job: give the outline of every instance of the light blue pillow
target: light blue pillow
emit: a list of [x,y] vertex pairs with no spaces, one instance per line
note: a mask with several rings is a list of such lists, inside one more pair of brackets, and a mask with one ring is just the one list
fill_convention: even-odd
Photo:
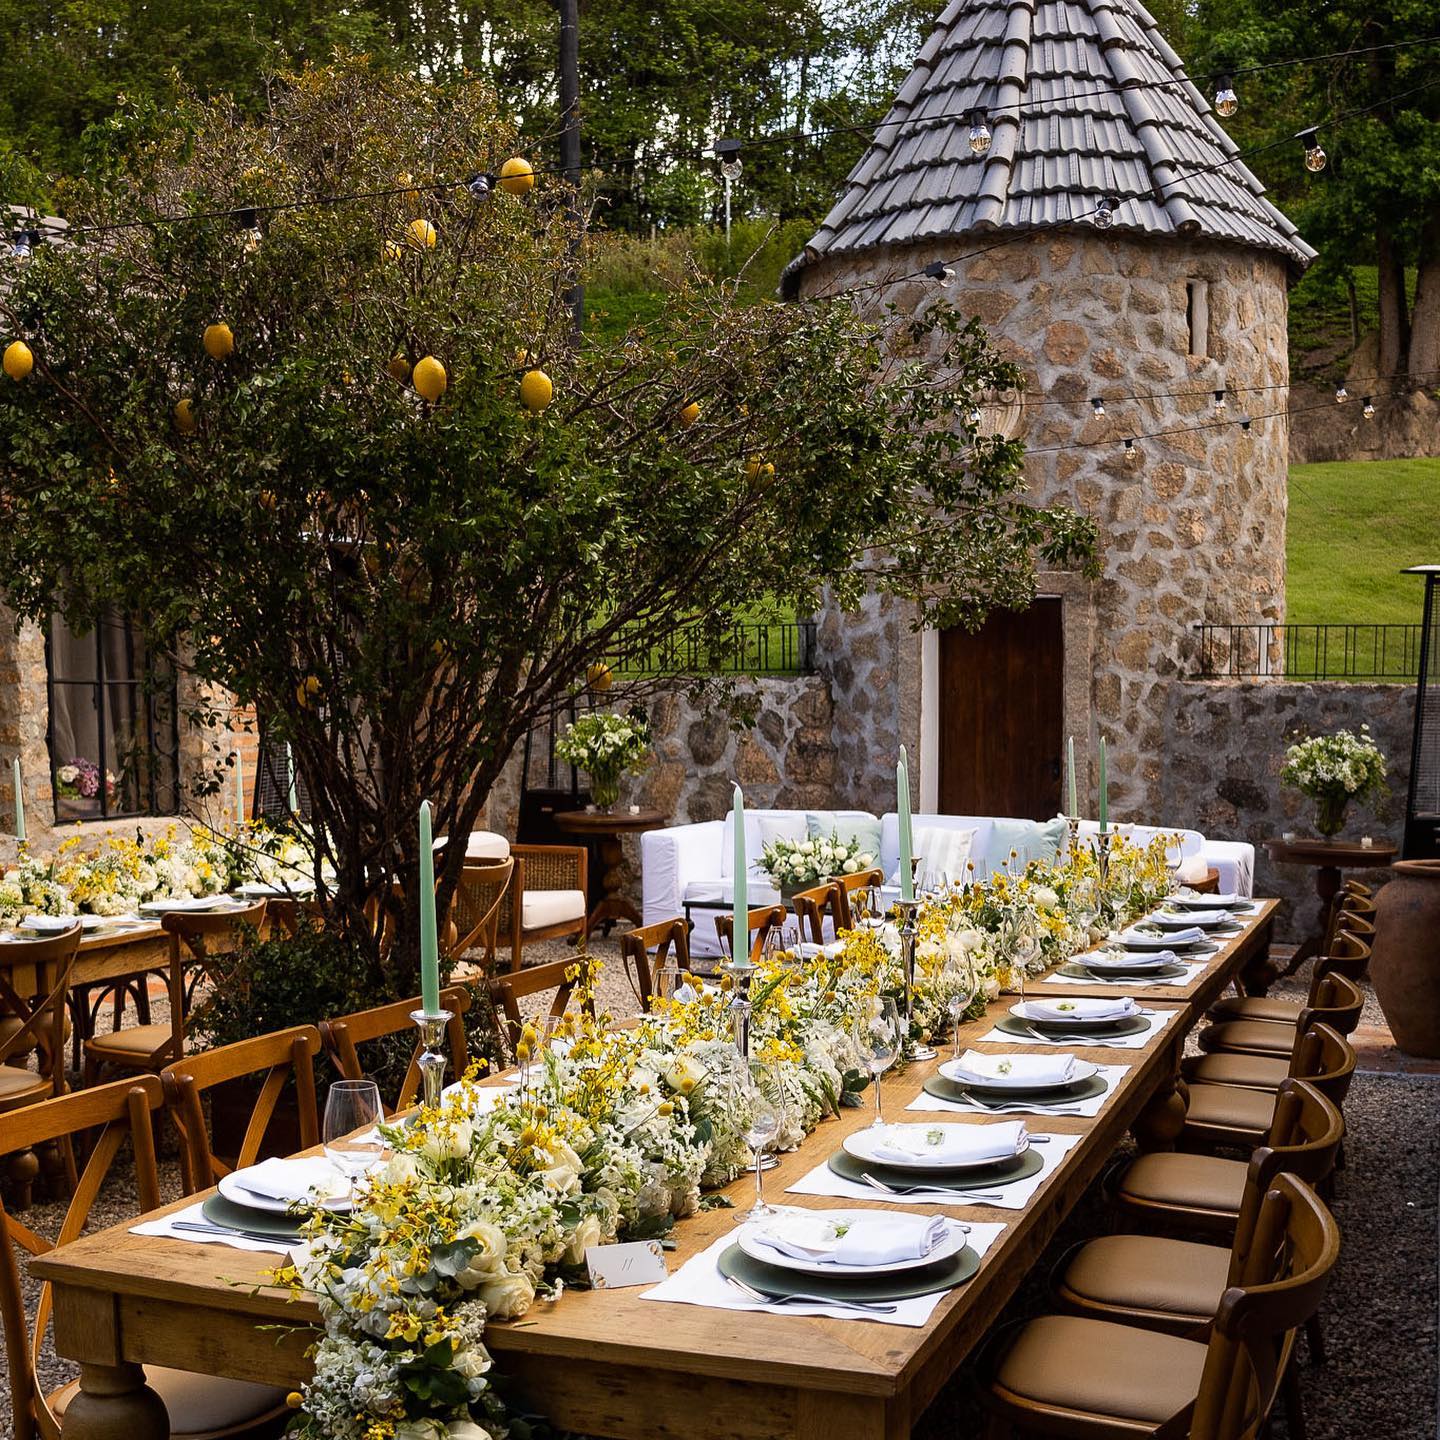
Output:
[[1016,852],[1016,869],[1022,869],[1033,860],[1055,861],[1067,832],[1067,825],[1063,816],[1044,822],[995,818],[987,858],[990,874],[1004,868],[1012,850]]
[[881,842],[881,822],[879,817],[867,812],[806,811],[807,838],[829,838],[835,834],[843,841],[856,838],[862,851],[872,855],[876,864],[880,864]]

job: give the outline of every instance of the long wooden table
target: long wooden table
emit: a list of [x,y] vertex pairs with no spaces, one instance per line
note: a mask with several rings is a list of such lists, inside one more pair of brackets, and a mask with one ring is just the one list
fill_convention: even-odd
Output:
[[[522,1321],[489,1326],[485,1341],[521,1399],[561,1428],[621,1440],[836,1440],[901,1440],[995,1320],[1070,1209],[1101,1173],[1128,1128],[1149,1146],[1165,1145],[1178,1131],[1176,1077],[1186,1032],[1235,978],[1264,961],[1275,902],[1264,901],[1254,923],[1217,953],[1190,986],[1150,991],[1147,1003],[1181,1012],[1142,1050],[1083,1049],[1087,1059],[1130,1067],[1095,1119],[1039,1117],[1032,1128],[1082,1135],[1022,1212],[977,1205],[934,1207],[962,1217],[1006,1224],[972,1280],[945,1296],[924,1328],[644,1303],[638,1290],[567,1291],[557,1303],[537,1303]],[[277,1257],[131,1234],[121,1227],[78,1240],[32,1262],[31,1272],[54,1285],[56,1350],[81,1365],[81,1393],[65,1416],[64,1440],[165,1440],[164,1408],[144,1384],[143,1363],[278,1385],[298,1385],[307,1375],[317,1313],[309,1302],[293,1303],[263,1281]],[[825,1122],[766,1179],[772,1199],[829,1155],[845,1135],[870,1123],[868,1107]],[[712,1209],[677,1225],[671,1272],[736,1224],[733,1212]],[[897,1117],[938,1061],[885,1078],[886,1112]],[[989,1017],[962,1030],[961,1042],[974,1043],[1000,1011],[993,1006]],[[786,1203],[825,1209],[838,1202],[786,1195]],[[749,1199],[744,1176],[729,1191],[742,1207]],[[845,1204],[889,1208],[880,1200]]]
[[[80,940],[76,961],[71,974],[71,986],[84,986],[152,970],[167,970],[169,965],[169,937],[157,921],[115,931],[87,934]],[[11,982],[22,996],[32,994],[37,983],[33,968],[25,966],[18,958],[8,971]]]

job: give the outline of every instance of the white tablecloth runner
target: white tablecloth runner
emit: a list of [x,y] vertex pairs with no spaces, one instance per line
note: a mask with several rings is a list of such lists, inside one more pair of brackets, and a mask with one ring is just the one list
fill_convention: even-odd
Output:
[[[1130,1067],[1124,1065],[1098,1066],[1098,1076],[1105,1081],[1107,1089],[1104,1093],[1086,1099],[1055,1106],[1040,1106],[1026,1103],[1026,1097],[1018,1094],[1002,1111],[978,1105],[939,1098],[923,1090],[920,1095],[906,1106],[906,1111],[937,1112],[978,1115],[1015,1114],[1061,1114],[1085,1117],[1096,1116]],[[994,1093],[986,1097],[998,1101],[1000,1097]]]

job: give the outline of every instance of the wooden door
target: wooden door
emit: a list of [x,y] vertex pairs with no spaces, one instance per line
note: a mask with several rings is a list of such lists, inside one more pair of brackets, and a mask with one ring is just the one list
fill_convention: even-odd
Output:
[[939,808],[942,813],[1048,819],[1060,812],[1063,762],[1063,645],[1061,600],[1041,599],[1024,612],[996,611],[976,633],[955,627],[940,634],[939,767]]

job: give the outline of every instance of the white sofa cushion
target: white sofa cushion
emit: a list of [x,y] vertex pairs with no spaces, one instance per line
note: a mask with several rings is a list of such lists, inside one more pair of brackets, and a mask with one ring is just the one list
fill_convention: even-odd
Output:
[[[915,831],[915,854],[921,858],[925,883],[929,885],[941,884],[956,885],[965,883],[969,877],[968,866],[971,860],[976,829],[959,829],[927,826]],[[890,884],[899,885],[898,865]]]
[[[952,816],[931,813],[912,814],[912,836],[918,835],[921,829],[974,830],[971,845],[971,858],[976,862],[977,874],[987,873],[982,869],[982,858],[987,857],[994,823],[990,817]],[[899,835],[898,816],[893,812],[888,812],[882,818],[881,864],[887,877],[897,877],[899,860]],[[921,854],[917,844],[912,853]]]
[[[758,875],[757,863],[765,843],[762,827],[762,819],[769,838],[804,839],[806,832],[805,812],[798,810],[747,810],[745,814],[745,841],[747,865],[752,874]],[[733,872],[734,838],[734,810],[726,814],[723,822],[721,851],[718,857],[720,875],[730,877]]]
[[534,930],[572,921],[582,922],[586,915],[586,895],[581,890],[527,890],[523,895],[521,913],[522,930]]
[[871,812],[846,810],[806,811],[807,836],[811,838],[829,839],[837,835],[841,841],[856,840],[862,852],[867,852],[878,859],[881,852],[881,820]]
[[[466,859],[481,860],[502,861],[510,857],[510,843],[504,836],[488,831],[471,831],[468,837],[466,847]],[[439,850],[448,844],[448,836],[441,835],[434,840],[434,849]]]

